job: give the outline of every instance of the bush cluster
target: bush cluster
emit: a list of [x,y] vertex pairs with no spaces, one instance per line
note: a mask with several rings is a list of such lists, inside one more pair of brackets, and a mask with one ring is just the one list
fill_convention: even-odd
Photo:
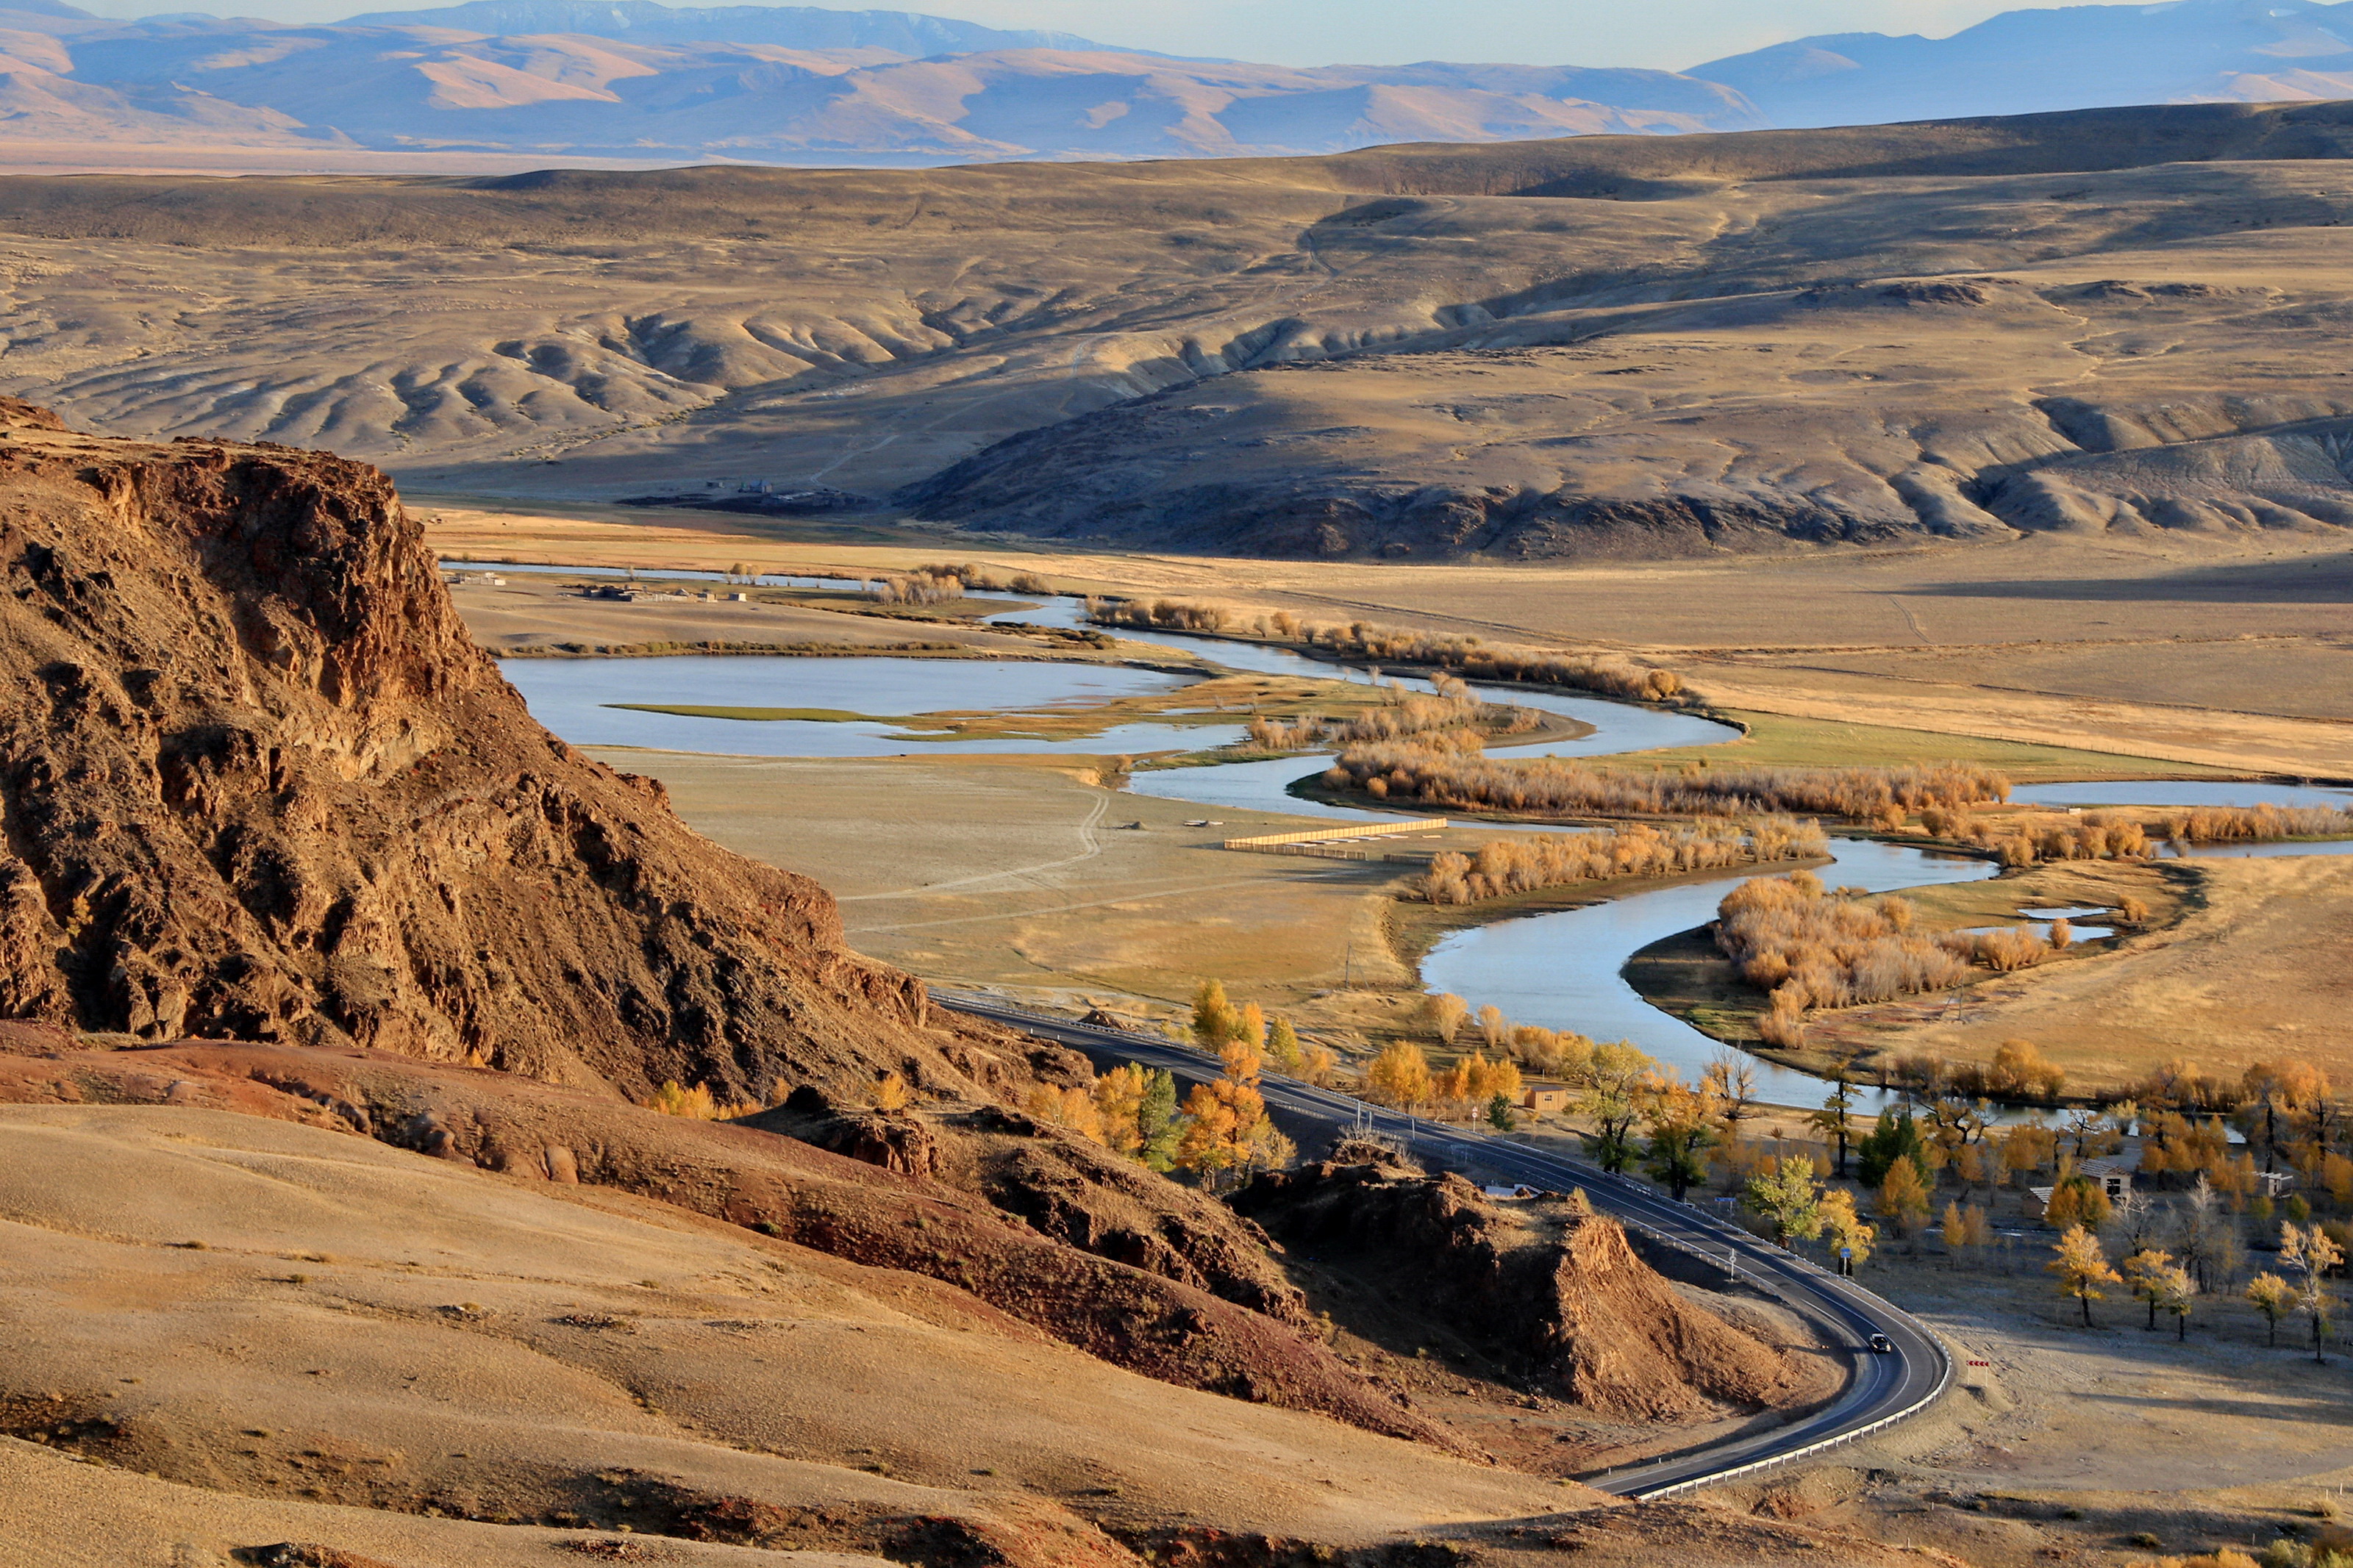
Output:
[[1920,808],[2007,799],[2010,783],[1997,772],[1964,764],[1885,768],[1818,769],[1764,767],[1646,771],[1591,767],[1556,758],[1510,763],[1446,753],[1419,744],[1388,742],[1350,748],[1324,774],[1327,786],[1457,807],[1573,816],[1762,816],[1796,813],[1893,826]]
[[1662,876],[1732,866],[1816,858],[1827,853],[1827,839],[1816,824],[1773,816],[1744,825],[1718,820],[1662,827],[1641,824],[1587,834],[1525,837],[1486,843],[1473,855],[1440,853],[1414,889],[1433,905],[1464,905],[1514,893],[1611,878]]
[[1682,678],[1674,671],[1639,665],[1623,657],[1578,655],[1514,644],[1487,642],[1472,635],[1429,632],[1373,623],[1308,620],[1288,611],[1255,611],[1222,602],[1161,598],[1114,600],[1090,598],[1089,618],[1106,625],[1261,637],[1322,648],[1344,658],[1432,667],[1473,679],[1516,681],[1592,691],[1633,701],[1667,702],[1689,699]]

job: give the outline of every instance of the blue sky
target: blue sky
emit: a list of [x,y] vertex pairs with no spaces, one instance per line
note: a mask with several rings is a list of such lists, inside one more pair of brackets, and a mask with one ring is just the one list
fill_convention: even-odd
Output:
[[[2003,10],[2065,0],[801,0],[847,10],[871,5],[956,16],[1002,26],[1053,28],[1128,47],[1290,65],[1389,64],[1430,59],[1679,68],[1806,34],[1844,31],[1949,33]],[[80,0],[86,8],[109,16],[133,16],[187,7],[307,22],[331,20],[368,9],[430,6],[434,0]],[[739,0],[664,0],[674,5],[743,3]]]
[[915,0],[863,0],[1003,26],[1054,28],[1132,47],[1285,64],[1390,63],[1439,59],[1679,68],[1796,37],[1844,30],[1947,35],[2005,9],[2035,8],[2066,0],[947,0],[927,6]]

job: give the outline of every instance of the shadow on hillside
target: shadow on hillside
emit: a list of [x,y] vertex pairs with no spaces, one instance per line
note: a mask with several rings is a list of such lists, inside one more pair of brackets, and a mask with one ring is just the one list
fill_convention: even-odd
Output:
[[2006,582],[1967,582],[1921,585],[1897,590],[1900,595],[2066,601],[2135,601],[2327,603],[2353,600],[2353,552],[2334,556],[2207,566],[2150,577],[2109,579],[2038,579]]

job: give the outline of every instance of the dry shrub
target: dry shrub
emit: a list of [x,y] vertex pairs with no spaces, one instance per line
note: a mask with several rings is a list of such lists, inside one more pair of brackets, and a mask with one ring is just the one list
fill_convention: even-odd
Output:
[[2010,783],[1992,771],[1957,763],[1926,767],[1840,769],[1756,768],[1690,769],[1678,773],[1599,768],[1554,758],[1510,763],[1464,756],[1419,743],[1394,742],[1354,747],[1341,755],[1324,776],[1335,787],[1366,787],[1376,777],[1385,782],[1385,795],[1463,808],[1579,816],[1759,816],[1781,814],[1834,816],[1882,826],[1901,822],[1907,814],[1931,804],[2007,798]]
[[1989,1063],[1961,1062],[1950,1063],[1936,1058],[1914,1058],[1897,1063],[1898,1070],[1910,1067],[1920,1072],[1926,1063],[1934,1063],[1934,1074],[1924,1073],[1920,1088],[1926,1092],[1940,1091],[1969,1099],[1983,1098],[2010,1101],[2055,1101],[2063,1089],[2067,1077],[2065,1069],[2048,1060],[2034,1043],[2021,1038],[2001,1042]]
[[881,579],[868,590],[869,595],[881,604],[927,605],[953,603],[965,597],[965,580],[949,570],[925,567],[906,575]]
[[1521,837],[1487,843],[1473,856],[1440,852],[1415,888],[1421,897],[1435,904],[1460,905],[1535,889],[1616,878],[1663,876],[1733,866],[1817,858],[1827,852],[1826,838],[1817,825],[1778,816],[1743,825],[1712,822],[1662,828],[1641,825],[1588,834]]
[[1999,973],[2010,973],[2034,964],[2052,951],[2053,944],[2034,932],[2031,926],[2021,925],[1976,933],[1963,932],[1948,933],[1947,940],[1965,949],[1970,958]]
[[1765,1043],[1785,1049],[1801,1049],[1806,1042],[1805,1007],[1793,992],[1777,991],[1772,995],[1768,1010],[1757,1018],[1758,1032]]
[[1343,657],[1435,668],[1474,679],[1507,680],[1593,691],[1630,700],[1662,702],[1690,700],[1683,680],[1674,671],[1639,665],[1619,655],[1586,656],[1514,644],[1486,642],[1475,636],[1422,631],[1374,623],[1308,621],[1291,612],[1253,610],[1222,602],[1164,598],[1113,600],[1090,598],[1088,618],[1104,625],[1250,636],[1305,644]]
[[2047,822],[1995,822],[1977,818],[1947,823],[1947,836],[1996,851],[2006,865],[2020,866],[2059,860],[2148,858],[2165,844],[2270,842],[2298,838],[2353,836],[2353,813],[2321,807],[2286,807],[2263,805],[2252,807],[2207,806],[2164,812],[2107,810]]
[[706,1084],[685,1089],[675,1080],[667,1080],[644,1102],[646,1108],[669,1115],[702,1120],[720,1120],[752,1114],[763,1108],[751,1103],[729,1103],[718,1101]]
[[1431,677],[1434,695],[1413,695],[1391,687],[1388,701],[1345,720],[1306,717],[1290,721],[1256,716],[1247,730],[1251,742],[1267,750],[1295,750],[1324,745],[1347,745],[1422,735],[1432,731],[1477,730],[1482,733],[1516,734],[1537,727],[1543,714],[1532,709],[1481,702],[1464,683],[1440,672]]
[[1054,591],[1046,579],[1033,572],[1003,573],[976,563],[938,563],[917,566],[911,576],[916,579],[929,579],[936,583],[953,581],[957,586],[957,593],[950,597],[960,596],[965,590],[1002,591],[1050,596]]
[[1854,1005],[1957,984],[1968,976],[1970,966],[1948,938],[1916,935],[1910,931],[1913,910],[1904,900],[1852,898],[1827,891],[1818,878],[1802,870],[1787,877],[1754,879],[1731,891],[1719,906],[1718,945],[1740,968],[1749,983],[1774,992],[1776,1009],[1788,1014],[1807,1007]]

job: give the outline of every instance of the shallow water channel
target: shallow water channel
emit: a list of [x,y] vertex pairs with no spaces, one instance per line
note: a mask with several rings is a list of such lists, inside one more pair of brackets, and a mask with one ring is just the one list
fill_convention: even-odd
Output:
[[[645,712],[610,705],[649,703],[839,710],[878,716],[1077,704],[1183,685],[1185,677],[1100,665],[864,658],[734,657],[505,660],[503,668],[542,722],[571,742],[773,756],[848,757],[1001,752],[1114,753],[1212,747],[1240,737],[1240,726],[1124,725],[1076,740],[925,741],[883,721],[739,721]],[[1646,1002],[1623,980],[1622,968],[1641,948],[1709,921],[1738,874],[1627,896],[1586,908],[1513,918],[1452,933],[1436,944],[1420,967],[1425,986],[1497,1006],[1514,1021],[1632,1042],[1692,1078],[1726,1047]],[[1596,699],[1473,683],[1482,699],[1543,710],[1594,726],[1584,738],[1490,749],[1490,757],[1591,756],[1730,742],[1739,731],[1711,721]],[[1393,821],[1408,815],[1303,800],[1288,786],[1322,770],[1329,757],[1318,752],[1268,761],[1143,772],[1131,779],[1133,792],[1221,809],[1250,809],[1351,822]],[[2013,798],[2048,805],[2353,805],[2353,791],[2227,782],[2131,781],[2023,787]],[[1836,838],[1825,882],[1876,890],[1984,879],[1998,870],[1990,861],[1862,839]],[[1233,669],[1323,679],[1371,679],[1373,672],[1256,645],[1176,633],[1120,630],[1123,639],[1193,652]],[[1756,1059],[1759,1097],[1771,1104],[1811,1106],[1822,1098],[1823,1079]],[[987,618],[1068,627],[1084,624],[1079,600],[1062,599]],[[2353,852],[2353,843],[2233,846],[2198,851],[2217,856]],[[1857,1097],[1866,1113],[1889,1098],[1867,1089]],[[1497,831],[1565,831],[1538,825],[1493,825]]]
[[[1110,699],[1178,689],[1190,677],[1113,665],[872,657],[830,658],[745,655],[604,658],[527,658],[502,661],[502,669],[543,724],[574,743],[641,746],[670,750],[769,756],[861,757],[1078,752],[1116,753],[1212,747],[1241,739],[1241,723],[1189,727],[1149,721],[1110,727],[1082,740],[1057,742],[1030,739],[929,739],[891,721],[891,718],[944,711],[1028,711],[1055,707],[1087,708]],[[648,711],[623,704],[835,710],[878,717],[859,719],[737,719]]]

